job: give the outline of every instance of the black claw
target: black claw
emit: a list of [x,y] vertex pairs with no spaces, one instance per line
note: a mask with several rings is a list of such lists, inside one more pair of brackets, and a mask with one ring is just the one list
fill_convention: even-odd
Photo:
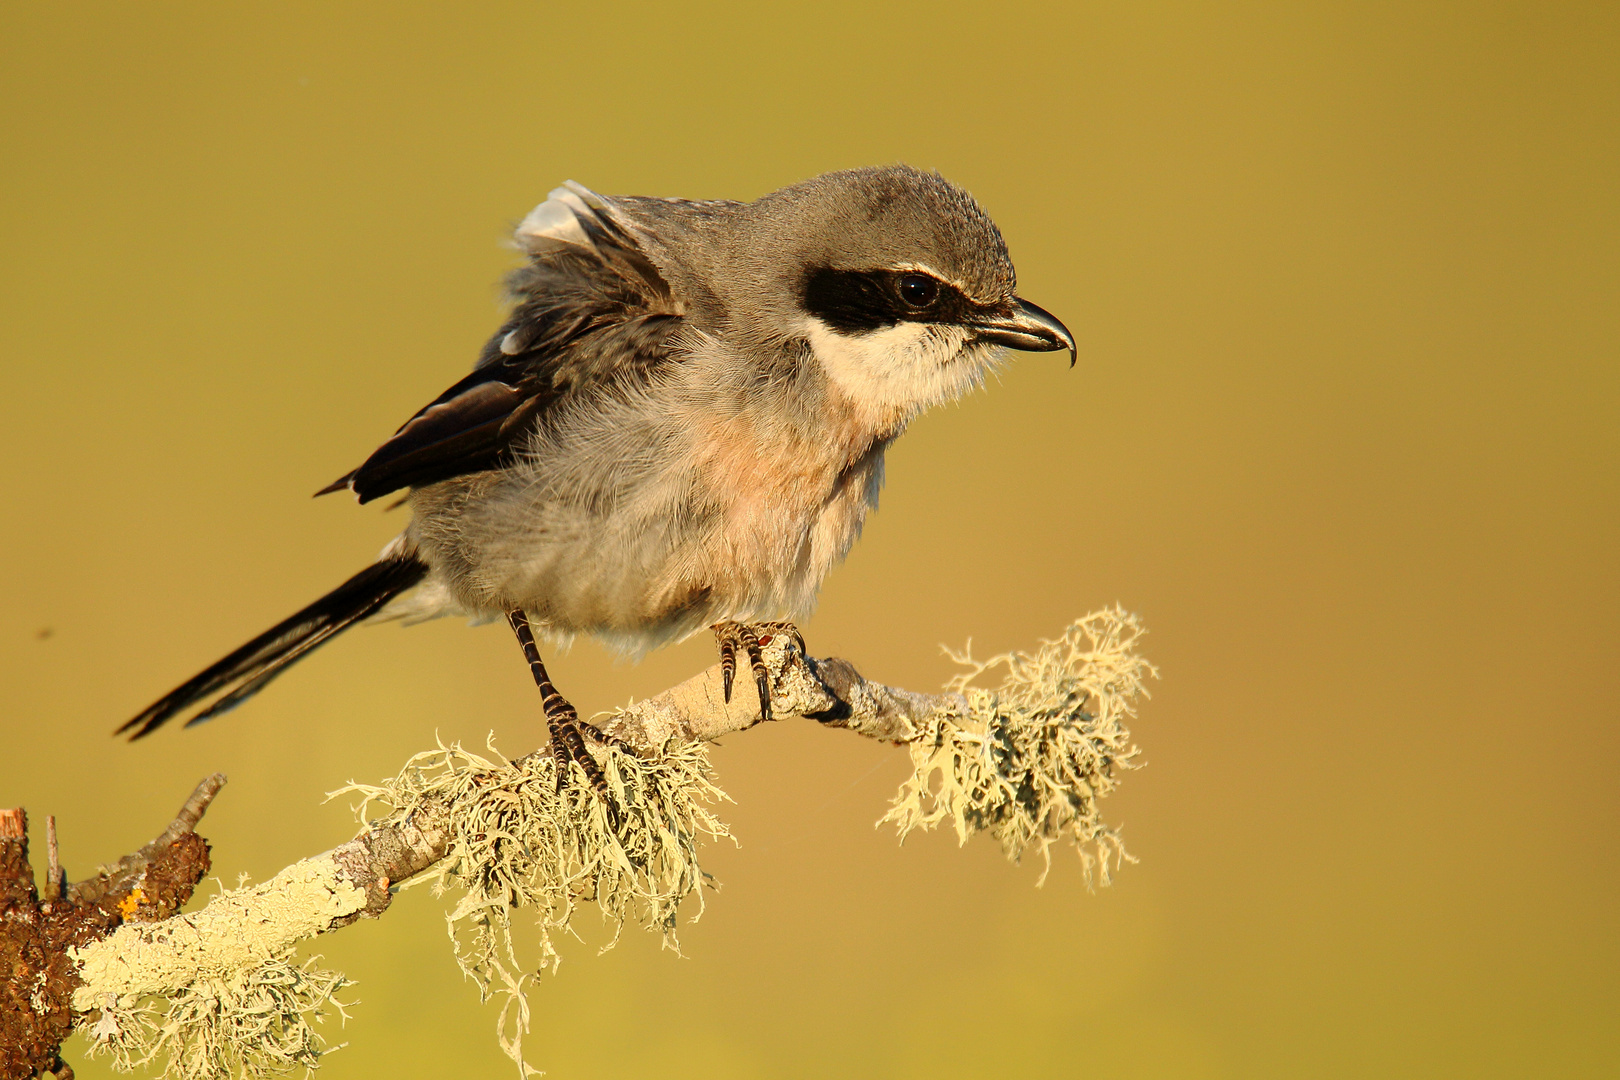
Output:
[[740,632],[749,660],[761,704],[761,717],[763,721],[771,720],[769,674],[763,659],[761,641],[753,628],[745,625],[741,628]]
[[759,673],[756,677],[756,685],[759,697],[762,721],[772,721],[771,695],[767,676]]
[[553,733],[551,741],[551,745],[555,766],[556,779],[555,786],[556,793],[560,795],[564,791],[569,773],[569,758],[560,739]]
[[737,651],[739,643],[747,657],[760,703],[760,714],[763,721],[773,720],[769,673],[763,659],[763,647],[770,644],[775,634],[789,634],[802,655],[806,653],[802,635],[794,624],[786,622],[750,624],[728,621],[713,625],[720,652],[724,698],[727,703],[731,701],[734,683]]

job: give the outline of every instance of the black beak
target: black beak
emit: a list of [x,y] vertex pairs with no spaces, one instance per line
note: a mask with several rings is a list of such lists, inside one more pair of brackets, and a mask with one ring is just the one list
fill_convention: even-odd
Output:
[[1076,363],[1077,349],[1073,336],[1063,323],[1043,309],[1027,301],[1015,297],[1015,306],[1010,314],[976,321],[972,325],[978,340],[1024,351],[1053,351],[1065,349],[1071,353],[1071,368]]

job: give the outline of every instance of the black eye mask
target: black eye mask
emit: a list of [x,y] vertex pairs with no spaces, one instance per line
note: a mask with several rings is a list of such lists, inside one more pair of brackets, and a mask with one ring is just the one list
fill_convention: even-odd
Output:
[[802,289],[803,308],[837,332],[848,334],[868,332],[905,321],[931,323],[972,325],[987,315],[1001,313],[996,308],[971,302],[954,286],[915,270],[847,270],[819,267],[807,272]]

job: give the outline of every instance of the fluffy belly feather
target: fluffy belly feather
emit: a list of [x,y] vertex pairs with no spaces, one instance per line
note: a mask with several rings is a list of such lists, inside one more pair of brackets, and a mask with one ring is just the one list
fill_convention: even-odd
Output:
[[632,655],[687,636],[719,620],[806,616],[825,574],[850,550],[881,485],[883,453],[892,437],[875,438],[855,424],[805,435],[760,427],[739,415],[720,423],[684,425],[685,438],[643,473],[591,478],[541,464],[447,481],[412,494],[415,518],[406,537],[433,569],[430,589],[446,608],[489,617],[519,606],[554,637],[590,634]]

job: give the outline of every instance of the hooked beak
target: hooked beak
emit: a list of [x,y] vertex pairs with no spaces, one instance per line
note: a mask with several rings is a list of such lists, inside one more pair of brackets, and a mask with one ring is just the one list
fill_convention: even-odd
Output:
[[1053,351],[1065,349],[1071,353],[1071,368],[1077,360],[1077,347],[1073,336],[1063,323],[1042,308],[1022,299],[1015,298],[1015,306],[1009,315],[993,317],[973,324],[977,340],[1024,351]]

